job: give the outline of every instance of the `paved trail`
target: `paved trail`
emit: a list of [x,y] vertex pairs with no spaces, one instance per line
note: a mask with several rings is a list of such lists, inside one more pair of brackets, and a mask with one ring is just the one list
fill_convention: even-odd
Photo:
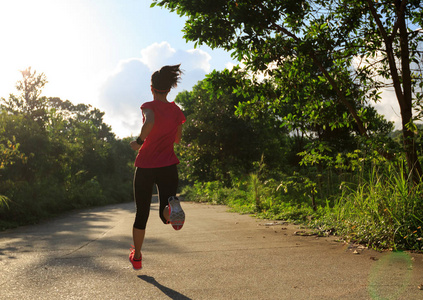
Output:
[[25,227],[0,233],[0,299],[222,299],[423,299],[423,291],[417,288],[423,282],[423,255],[404,253],[379,253],[369,250],[355,248],[336,241],[334,237],[322,238],[293,235],[299,226],[281,224],[269,226],[267,221],[228,212],[226,207],[191,203],[182,203],[188,217],[182,231],[177,232],[161,223],[158,217],[158,205],[153,203],[143,251],[143,270],[134,272],[128,260],[134,209],[132,202],[77,212],[39,225]]

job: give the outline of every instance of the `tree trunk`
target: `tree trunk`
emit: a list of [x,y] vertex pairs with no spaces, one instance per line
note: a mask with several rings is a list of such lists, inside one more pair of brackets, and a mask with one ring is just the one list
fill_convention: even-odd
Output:
[[[385,44],[389,67],[396,96],[400,107],[403,130],[403,143],[409,174],[414,183],[419,183],[422,175],[422,168],[418,158],[415,146],[415,136],[413,130],[408,126],[412,121],[412,81],[411,77],[408,38],[408,32],[405,20],[405,12],[407,0],[395,1],[396,9],[397,19],[392,29],[391,35],[388,35],[374,6],[371,0],[367,0],[368,5],[378,27]],[[393,43],[398,30],[399,32],[400,46],[401,74],[399,74],[394,54]]]
[[401,113],[403,124],[403,144],[407,162],[409,173],[414,183],[419,183],[421,179],[422,174],[422,170],[415,146],[415,136],[412,130],[407,129],[407,124],[411,119],[411,113],[407,112],[404,113],[401,109]]
[[412,178],[413,182],[417,183],[421,181],[422,171],[421,164],[420,164],[415,146],[415,135],[413,129],[408,126],[407,125],[412,123],[412,82],[410,66],[408,39],[408,31],[403,12],[401,15],[400,7],[397,7],[399,13],[398,20],[399,36],[400,40],[401,58],[402,80],[402,97],[398,98],[399,100],[401,112],[403,131],[403,142],[409,173]]

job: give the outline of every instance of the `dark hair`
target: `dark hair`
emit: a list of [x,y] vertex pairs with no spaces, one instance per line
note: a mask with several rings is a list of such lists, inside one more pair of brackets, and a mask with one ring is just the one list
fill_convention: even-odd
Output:
[[180,63],[179,65],[167,66],[163,66],[160,70],[153,73],[151,77],[151,83],[154,90],[159,93],[166,93],[172,88],[176,87],[180,80],[182,72],[180,68]]

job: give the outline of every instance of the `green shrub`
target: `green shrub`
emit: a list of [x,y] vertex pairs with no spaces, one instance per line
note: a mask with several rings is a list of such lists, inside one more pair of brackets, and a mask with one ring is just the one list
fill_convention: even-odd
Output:
[[361,176],[348,183],[341,184],[339,197],[329,197],[325,200],[320,199],[315,210],[310,199],[310,187],[317,187],[302,176],[282,176],[283,180],[279,183],[273,179],[262,181],[254,174],[242,179],[238,178],[234,187],[226,187],[218,181],[201,183],[197,181],[194,185],[183,188],[183,192],[188,200],[218,204],[224,204],[230,207],[234,212],[254,214],[260,218],[279,220],[284,220],[295,223],[301,223],[322,232],[330,232],[341,236],[352,241],[365,244],[376,249],[398,249],[423,250],[423,184],[415,185],[408,180],[400,164],[384,162],[375,167],[368,174],[361,172]]
[[338,234],[360,243],[364,243],[376,249],[391,249],[398,250],[402,249],[423,250],[423,231],[421,227],[423,223],[423,203],[422,184],[415,186],[404,176],[403,169],[393,164],[389,164],[379,168],[374,168],[367,179],[354,188],[346,187],[342,195],[332,208],[328,206],[321,209],[319,219],[314,225],[322,230],[334,229]]

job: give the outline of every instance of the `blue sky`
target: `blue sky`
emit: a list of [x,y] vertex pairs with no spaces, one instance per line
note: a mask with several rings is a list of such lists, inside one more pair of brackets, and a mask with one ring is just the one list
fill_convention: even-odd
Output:
[[151,73],[163,65],[181,63],[185,72],[181,84],[168,96],[171,101],[181,90],[189,90],[208,73],[214,69],[221,70],[235,63],[227,52],[203,47],[194,48],[194,44],[183,39],[184,20],[168,10],[157,7],[150,8],[151,0],[15,0],[0,2],[0,38],[3,42],[0,51],[0,97],[7,97],[11,93],[16,93],[15,84],[21,77],[19,71],[29,66],[34,70],[45,73],[48,82],[42,95],[56,97],[76,103],[89,103],[105,112],[105,121],[120,138],[138,134],[141,126],[141,114],[139,108],[142,103],[151,100],[150,81]]

